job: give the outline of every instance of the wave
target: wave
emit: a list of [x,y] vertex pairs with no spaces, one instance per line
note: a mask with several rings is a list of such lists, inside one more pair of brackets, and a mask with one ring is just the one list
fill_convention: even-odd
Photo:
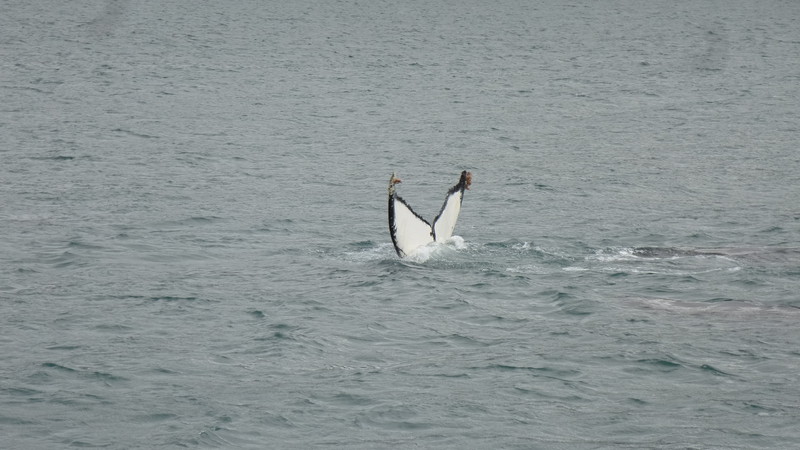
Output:
[[659,297],[634,297],[623,300],[624,304],[637,309],[677,313],[684,315],[702,315],[711,314],[715,316],[725,316],[729,317],[763,315],[776,315],[783,316],[790,315],[795,318],[800,312],[800,307],[786,304],[762,304],[750,301],[727,299],[717,299],[710,301],[688,301]]
[[513,240],[481,243],[469,241],[460,236],[454,236],[446,242],[426,245],[404,259],[397,258],[390,242],[361,241],[349,244],[346,249],[331,249],[330,255],[348,262],[386,264],[399,267],[413,267],[437,269],[478,271],[488,275],[533,277],[555,274],[575,274],[588,273],[613,277],[643,275],[656,275],[687,280],[711,273],[738,273],[744,270],[768,272],[774,275],[791,274],[800,263],[800,249],[763,247],[700,248],[643,246],[593,247],[577,242],[555,243],[551,241],[539,243],[526,240]]

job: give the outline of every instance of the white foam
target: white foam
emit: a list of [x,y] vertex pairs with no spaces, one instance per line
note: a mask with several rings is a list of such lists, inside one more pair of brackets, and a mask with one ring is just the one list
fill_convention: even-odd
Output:
[[531,246],[530,242],[525,241],[525,242],[514,244],[512,246],[513,249],[518,250],[528,250],[532,247]]
[[461,236],[454,235],[443,242],[432,242],[416,249],[411,254],[406,256],[406,260],[416,263],[423,263],[433,258],[437,259],[451,252],[467,249],[467,245]]
[[355,262],[365,262],[382,260],[390,256],[394,256],[394,249],[392,243],[383,243],[373,247],[367,248],[356,251],[349,251],[344,253],[344,260]]
[[446,245],[451,245],[457,250],[463,250],[467,248],[467,245],[462,237],[457,235],[453,235],[443,243]]

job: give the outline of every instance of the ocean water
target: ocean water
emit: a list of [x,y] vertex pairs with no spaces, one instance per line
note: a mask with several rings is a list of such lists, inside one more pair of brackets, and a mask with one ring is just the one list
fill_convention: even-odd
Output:
[[[637,448],[792,448],[800,442],[800,43],[800,3],[794,1],[556,2],[499,1],[167,2],[163,1],[4,2],[0,22],[0,443],[1,448]],[[462,169],[475,174],[453,240],[400,261],[391,246],[386,217],[386,187],[392,170],[405,180],[398,191],[423,217],[432,218]]]

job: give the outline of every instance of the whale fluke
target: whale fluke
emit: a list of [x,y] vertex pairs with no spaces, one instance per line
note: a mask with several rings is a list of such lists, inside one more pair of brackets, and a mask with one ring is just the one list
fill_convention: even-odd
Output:
[[401,258],[409,255],[418,248],[433,242],[443,242],[452,236],[461,208],[464,191],[470,188],[472,180],[472,173],[463,170],[458,183],[449,189],[444,202],[432,225],[415,212],[407,202],[397,195],[395,185],[402,181],[393,173],[390,179],[388,191],[388,214],[390,234],[396,252]]

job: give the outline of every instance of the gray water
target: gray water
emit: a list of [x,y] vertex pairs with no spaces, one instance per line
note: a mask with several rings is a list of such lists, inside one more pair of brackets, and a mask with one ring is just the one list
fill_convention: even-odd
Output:
[[[794,1],[558,2],[501,1],[119,2],[5,1],[0,21],[0,448],[95,448],[790,448],[800,445],[800,66],[800,3]],[[428,250],[424,258],[399,261],[391,245],[386,221],[386,186],[392,170],[405,180],[398,192],[430,220],[462,169],[474,172],[453,242]]]

